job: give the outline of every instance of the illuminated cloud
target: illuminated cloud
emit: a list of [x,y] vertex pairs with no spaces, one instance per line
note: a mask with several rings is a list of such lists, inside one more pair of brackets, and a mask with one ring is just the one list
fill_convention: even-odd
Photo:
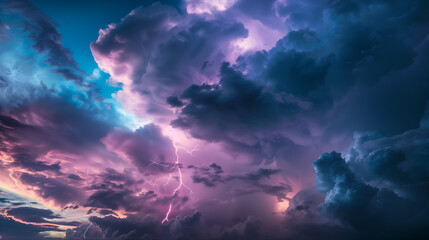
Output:
[[208,20],[195,15],[181,15],[175,8],[159,5],[155,5],[147,8],[139,8],[133,11],[119,23],[110,25],[107,29],[100,30],[100,35],[96,42],[91,44],[91,49],[97,62],[101,68],[111,74],[114,81],[123,83],[123,90],[118,92],[118,98],[125,108],[140,118],[147,118],[152,116],[167,115],[171,114],[166,99],[172,95],[179,94],[191,84],[197,82],[211,81],[217,74],[218,66],[232,47],[229,43],[235,39],[245,37],[247,33],[242,24],[226,18]]

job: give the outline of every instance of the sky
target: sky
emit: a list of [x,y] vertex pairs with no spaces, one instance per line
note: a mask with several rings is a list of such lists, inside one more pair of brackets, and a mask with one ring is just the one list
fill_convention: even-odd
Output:
[[39,0],[0,0],[0,239],[82,239],[209,240],[424,239],[429,233],[429,57],[429,2],[424,0],[151,0],[69,1]]

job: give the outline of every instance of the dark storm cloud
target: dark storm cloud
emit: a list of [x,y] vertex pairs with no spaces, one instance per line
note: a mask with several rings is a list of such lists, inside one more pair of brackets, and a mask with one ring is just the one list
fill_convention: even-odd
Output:
[[275,90],[280,92],[284,91],[305,99],[308,96],[309,92],[322,86],[323,86],[329,65],[329,58],[320,59],[320,60],[306,56],[306,54],[297,52],[294,50],[284,52],[279,52],[275,54],[267,65],[266,74],[266,79],[272,83]]
[[168,232],[170,237],[174,239],[187,239],[194,238],[197,236],[202,236],[202,232],[200,226],[201,226],[201,222],[202,214],[199,212],[195,212],[191,215],[187,216],[179,216],[170,222]]
[[91,214],[94,212],[98,212],[105,215],[109,214],[118,215],[112,211],[123,210],[127,212],[138,212],[142,214],[151,214],[155,217],[160,217],[160,213],[159,208],[168,208],[168,203],[173,203],[174,206],[179,207],[188,201],[187,197],[171,196],[166,197],[159,195],[153,190],[147,190],[143,191],[141,185],[144,181],[140,178],[134,176],[129,172],[125,171],[120,173],[112,169],[106,169],[93,179],[93,183],[87,188],[92,192],[82,205],[85,207],[91,207],[86,214]]
[[6,77],[2,76],[0,76],[0,88],[3,88],[8,86],[8,81]]
[[[181,98],[190,102],[181,110],[182,117],[172,122],[173,126],[185,128],[192,128],[196,125],[199,131],[191,131],[194,137],[212,140],[219,140],[228,137],[224,136],[229,132],[251,130],[257,130],[265,128],[269,126],[279,124],[283,116],[293,115],[298,109],[296,105],[285,102],[277,101],[276,97],[271,93],[266,91],[263,87],[244,78],[244,76],[230,67],[228,63],[224,63],[221,68],[219,84],[209,85],[210,84],[196,85],[192,85],[181,94]],[[208,126],[205,130],[203,125]],[[260,118],[256,118],[253,116],[259,116]],[[222,125],[219,121],[223,121]],[[219,131],[222,127],[223,131]]]
[[[320,48],[322,43],[320,38],[318,36],[315,31],[313,31],[308,28],[303,28],[305,29],[300,29],[295,31],[291,31],[283,38],[278,41],[275,48],[282,49],[292,49],[297,52],[289,52],[294,54],[298,53],[302,53],[301,57],[308,57],[303,53]],[[288,52],[282,52],[284,54],[288,54]],[[296,70],[305,71],[302,69],[298,69]],[[311,62],[315,60],[309,59]],[[309,72],[304,74],[310,74]],[[327,76],[323,76],[323,78],[325,77]]]
[[244,13],[252,17],[257,18],[271,17],[270,15],[275,13],[275,10],[274,5],[276,1],[276,0],[259,1],[257,0],[239,0],[234,4],[233,8],[235,8]]
[[50,178],[40,174],[36,174],[22,173],[19,179],[22,183],[28,186],[33,186],[37,194],[44,199],[49,200],[54,200],[58,204],[63,206],[69,203],[73,203],[82,202],[84,194],[79,188],[69,185],[67,181],[61,178]]
[[43,163],[42,161],[38,161],[36,160],[37,156],[33,155],[34,156],[24,153],[18,153],[12,155],[15,161],[14,161],[13,165],[23,167],[23,168],[35,171],[51,171],[56,173],[58,174],[62,173],[60,171],[61,168],[59,163],[49,164]]
[[[120,173],[113,169],[108,168],[101,172],[95,180],[95,182],[88,188],[95,191],[89,196],[84,205],[88,207],[101,208],[106,208],[106,211],[112,210],[125,209],[128,211],[135,211],[143,207],[138,205],[142,202],[152,200],[158,196],[152,191],[150,191],[137,195],[134,190],[138,191],[138,184],[144,181],[135,179],[128,172]],[[87,213],[89,214],[94,210],[92,209]]]
[[[279,11],[283,15],[288,17],[287,24],[294,26],[292,31],[283,39],[279,41],[277,47],[272,50],[279,50],[279,47],[283,47],[285,52],[291,49],[297,49],[310,56],[326,56],[333,53],[332,63],[325,83],[332,89],[334,94],[345,90],[353,84],[373,84],[384,77],[390,77],[389,73],[399,71],[411,65],[416,56],[422,53],[417,48],[425,39],[427,29],[423,23],[429,19],[420,17],[416,18],[416,15],[422,16],[419,12],[428,10],[425,2],[418,0],[405,3],[401,1],[368,1],[371,5],[361,1],[289,1]],[[424,71],[421,67],[418,71]]]
[[290,200],[286,195],[293,190],[290,185],[285,183],[280,182],[276,186],[268,183],[263,183],[264,178],[266,180],[271,178],[271,176],[282,172],[278,169],[264,169],[262,168],[254,173],[250,173],[243,175],[232,175],[226,177],[225,181],[228,182],[238,180],[249,184],[250,188],[246,189],[237,191],[238,194],[247,194],[257,192],[262,192],[271,195],[276,196],[278,201],[281,202],[284,200]]
[[[261,83],[249,80],[239,71],[235,70],[226,63],[220,69],[220,80],[218,84],[191,85],[180,97],[187,104],[181,109],[179,117],[170,123],[175,127],[189,130],[193,137],[213,142],[222,142],[229,153],[247,155],[256,164],[265,160],[267,164],[275,160],[298,161],[303,158],[311,159],[312,151],[290,139],[289,134],[292,138],[296,135],[300,138],[307,138],[311,136],[308,129],[303,128],[305,124],[305,118],[296,116],[305,108],[300,102],[286,96],[282,96],[271,91]],[[286,169],[293,174],[298,173],[292,169],[301,168],[299,164],[293,164]]]
[[[321,206],[322,212],[328,216],[341,221],[346,226],[350,226],[356,230],[357,236],[363,237],[369,239],[378,239],[383,238],[400,239],[405,237],[411,239],[421,239],[422,236],[427,234],[428,224],[428,209],[427,201],[416,198],[410,198],[388,188],[383,186],[382,184],[373,186],[363,181],[359,172],[350,167],[350,163],[346,163],[339,153],[333,152],[323,154],[314,164],[316,172],[316,182],[320,190],[327,195],[324,202]],[[394,156],[386,160],[391,161],[393,166],[396,160]],[[384,160],[377,163],[383,165]],[[382,178],[383,174],[376,177]],[[386,171],[389,171],[390,165]]]
[[140,217],[132,215],[124,219],[118,218],[111,216],[101,218],[97,217],[90,217],[89,219],[92,223],[97,225],[101,229],[103,233],[103,238],[126,239],[160,239],[158,235],[160,231],[160,227],[159,223],[154,219],[150,217]]
[[88,102],[84,102],[82,107],[78,107],[73,102],[68,101],[67,96],[55,96],[46,92],[31,101],[26,100],[18,104],[16,107],[4,105],[1,106],[4,114],[13,115],[16,121],[26,121],[34,124],[31,126],[25,126],[25,124],[13,123],[18,133],[24,134],[27,130],[29,136],[27,140],[28,141],[40,136],[31,136],[39,134],[44,136],[39,139],[45,142],[49,142],[46,147],[57,148],[64,150],[68,148],[79,147],[96,143],[111,129],[110,123],[97,117],[98,110],[95,106]]
[[400,196],[406,198],[421,201],[425,201],[429,199],[429,195],[426,190],[429,186],[429,169],[426,162],[429,156],[429,130],[426,126],[421,128],[409,131],[402,134],[390,137],[382,137],[375,134],[361,135],[356,139],[355,143],[349,152],[348,159],[350,165],[353,170],[359,173],[363,180],[375,186],[381,186],[394,192]]
[[333,152],[324,154],[313,163],[316,173],[316,183],[319,194],[313,190],[304,190],[298,193],[291,199],[289,208],[286,212],[285,226],[289,226],[288,234],[291,238],[310,239],[342,238],[353,239],[378,239],[382,238],[397,239],[423,239],[427,234],[429,214],[428,197],[427,191],[428,175],[427,161],[429,152],[428,129],[423,123],[420,128],[414,129],[397,135],[385,137],[380,134],[368,132],[356,134],[354,142],[347,152],[345,160],[340,153]]
[[72,80],[79,84],[82,84],[83,77],[80,75],[86,75],[83,71],[79,69],[78,65],[72,56],[71,52],[61,44],[62,37],[56,29],[57,25],[45,14],[37,9],[33,4],[25,0],[12,0],[0,4],[0,8],[6,13],[17,13],[25,19],[22,22],[24,30],[30,40],[33,41],[32,48],[38,53],[45,54],[47,57],[46,61],[50,66],[54,68],[53,72],[58,73],[68,80]]
[[7,198],[0,197],[0,205],[5,206],[18,206],[26,204],[23,202],[17,202],[11,199]]
[[172,122],[173,126],[189,130],[194,137],[213,142],[223,142],[231,152],[247,154],[260,161],[267,160],[302,159],[312,157],[318,147],[325,149],[328,142],[336,142],[340,150],[351,141],[353,131],[379,131],[386,135],[396,134],[418,127],[429,97],[429,87],[426,83],[428,71],[424,64],[428,61],[429,46],[426,38],[428,18],[423,14],[428,8],[425,2],[417,0],[405,3],[401,1],[376,1],[369,4],[355,1],[315,1],[310,0],[280,2],[277,11],[284,17],[291,30],[285,37],[279,40],[274,48],[239,57],[236,65],[221,68],[219,84],[191,85],[178,99],[185,103],[177,119]]
[[244,239],[254,240],[261,239],[265,239],[270,236],[268,236],[264,233],[262,233],[261,228],[262,222],[254,217],[250,216],[243,221],[243,222],[235,224],[231,228],[227,230],[218,237],[213,238],[216,239],[223,240]]
[[[242,175],[232,175],[222,176],[223,171],[221,166],[214,163],[207,167],[203,167],[187,166],[195,170],[191,176],[194,183],[200,183],[208,187],[215,187],[218,183],[233,184],[232,181],[240,181],[240,189],[235,190],[237,195],[250,194],[258,192],[262,192],[267,194],[272,195],[277,197],[278,201],[289,200],[287,193],[293,191],[290,185],[283,183],[279,183],[279,185],[274,185],[263,183],[262,180],[266,180],[271,178],[271,176],[282,172],[278,169],[268,169],[260,168],[255,172]],[[243,183],[247,184],[247,188],[243,188]]]
[[82,181],[83,180],[79,175],[73,174],[71,174],[67,177],[70,179],[78,181]]
[[198,211],[191,214],[183,216],[178,216],[162,225],[154,219],[149,216],[144,217],[131,215],[126,218],[117,218],[112,216],[102,217],[90,217],[91,222],[101,229],[104,238],[125,239],[187,239],[210,239],[214,240],[245,239],[270,239],[266,234],[261,231],[262,222],[254,217],[250,216],[230,227],[212,226],[205,224],[202,214]]
[[[13,117],[5,115],[0,115],[0,137],[4,143],[9,143],[0,147],[1,151],[11,156],[14,160],[12,166],[24,168],[31,171],[49,171],[57,174],[61,174],[61,168],[60,163],[47,163],[39,159],[51,150],[57,150],[67,152],[74,153],[78,150],[84,150],[92,146],[102,146],[98,139],[106,135],[110,128],[108,124],[95,119],[90,111],[83,111],[65,99],[60,97],[54,97],[48,95],[35,100],[31,102],[26,102],[21,104],[17,107],[9,109],[7,108],[1,109],[5,114],[9,114],[13,113]],[[35,125],[22,123],[18,120],[29,122],[35,121]]]
[[95,192],[88,198],[86,206],[96,207],[101,208],[106,208],[114,210],[118,210],[120,206],[124,206],[130,208],[129,203],[133,201],[132,192],[128,190],[121,190],[117,191],[110,189],[106,190],[99,190]]
[[139,170],[145,174],[156,174],[169,172],[175,159],[174,147],[170,139],[162,134],[161,128],[152,123],[140,128],[133,132],[126,130],[117,130],[110,133],[101,141],[106,145],[108,150],[120,155],[124,156],[130,160]]
[[313,48],[319,48],[319,43],[317,37],[314,32],[307,29],[289,32],[284,38],[279,40],[274,48],[268,51],[263,50],[247,57],[242,56],[237,59],[238,64],[236,68],[247,72],[246,78],[256,81],[261,82],[270,87],[274,93],[288,94],[290,99],[294,99],[304,110],[317,110],[323,107],[330,106],[332,100],[326,87],[329,70],[336,56],[330,53],[322,54],[316,54],[312,52]]
[[[116,171],[116,170],[109,168],[108,168],[98,175],[103,179],[103,184],[114,186],[119,188],[123,186],[123,184],[128,185],[132,185],[137,181],[133,178],[126,172],[122,173]],[[120,185],[115,184],[115,183],[119,183]]]
[[[66,170],[62,168],[63,160],[48,160],[50,151],[62,154],[83,154],[88,153],[97,148],[105,148],[99,140],[109,132],[111,127],[108,123],[98,119],[89,105],[84,108],[80,108],[69,102],[63,97],[56,97],[46,94],[30,102],[25,101],[16,106],[2,106],[1,110],[5,115],[0,115],[0,137],[3,143],[0,150],[6,156],[10,156],[10,160],[2,159],[1,166],[7,167],[22,185],[42,198],[53,202],[57,205],[64,206],[70,203],[79,203],[86,198],[84,190],[77,183],[83,179],[79,176],[71,173],[65,174]],[[78,166],[81,158],[77,158],[74,163]],[[106,157],[110,154],[106,151]]]
[[70,229],[66,230],[66,239],[80,239],[84,238],[91,239],[101,239],[103,238],[103,234],[100,228],[97,226],[91,223],[86,223],[88,224],[83,224],[73,229]]
[[260,180],[264,178],[266,178],[268,179],[273,175],[280,173],[282,171],[279,169],[268,169],[260,168],[262,169],[258,169],[258,171],[254,173],[249,173],[243,176],[230,176],[226,179],[229,180],[238,179],[247,181],[251,181],[255,182]]
[[323,239],[360,239],[356,234],[347,227],[342,226],[340,223],[333,221],[321,214],[319,207],[324,200],[324,196],[316,191],[315,189],[304,189],[297,193],[289,202],[289,207],[285,213],[285,217],[283,221],[283,225],[285,229],[284,238],[289,240],[298,239],[308,240]]
[[[109,211],[124,210],[131,213],[139,212],[144,215],[148,214],[153,215],[154,218],[161,219],[160,209],[168,209],[168,204],[171,203],[177,208],[179,208],[188,201],[188,197],[180,197],[176,196],[166,197],[158,196],[155,192],[151,190],[144,192],[131,189],[126,189],[125,186],[120,188],[108,187],[96,190],[91,194],[83,205],[86,207],[92,207],[87,214],[102,210]],[[126,187],[132,188],[132,186],[128,186]]]
[[177,96],[171,96],[167,98],[167,102],[170,106],[175,107],[181,107],[185,104],[180,100],[179,100]]
[[70,205],[65,207],[60,211],[63,211],[69,209],[78,209],[79,207],[79,205]]
[[103,215],[111,215],[118,216],[116,213],[110,210],[104,209],[100,209],[102,210],[98,210],[97,212]]
[[[96,110],[75,107],[66,100],[58,98],[38,101],[10,112],[1,105],[0,137],[3,143],[0,150],[13,157],[0,166],[25,170],[16,174],[16,179],[43,198],[61,205],[89,207],[88,215],[101,213],[102,217],[90,216],[90,223],[66,232],[69,238],[160,239],[422,239],[429,234],[428,175],[429,141],[428,114],[429,6],[424,0],[399,1],[375,0],[328,0],[238,1],[226,13],[199,15],[186,14],[181,7],[167,7],[159,4],[135,10],[118,23],[100,31],[99,39],[90,45],[96,61],[117,80],[124,83],[118,94],[133,103],[141,101],[145,104],[142,116],[165,115],[171,111],[177,111],[177,118],[171,125],[189,131],[191,136],[209,142],[222,143],[236,165],[241,163],[240,153],[250,158],[253,164],[268,164],[274,161],[275,169],[261,168],[251,173],[247,166],[240,172],[224,172],[222,159],[218,164],[190,166],[192,182],[208,187],[194,199],[178,195],[165,197],[146,186],[128,170],[115,170],[106,166],[92,179],[80,172],[67,173],[66,164],[46,161],[40,158],[52,150],[68,153],[82,152],[94,145],[104,147],[134,165],[145,176],[145,180],[168,174],[176,157],[172,142],[156,124],[150,124],[133,131],[113,127],[95,119]],[[80,72],[68,51],[59,44],[61,38],[48,18],[39,14],[23,0],[4,5],[34,22],[26,22],[28,37],[35,42],[34,50],[48,55],[47,61],[59,74],[79,82]],[[236,64],[222,63],[230,52],[233,41],[247,36],[248,32],[238,19],[244,17],[274,26],[276,14],[284,18],[289,31],[272,49],[246,54],[238,58]],[[1,215],[0,230],[3,237],[30,237],[47,229],[18,223]],[[58,216],[47,210],[26,207],[9,209],[17,218],[43,222],[59,220]],[[247,215],[259,211],[273,211],[273,195],[280,201],[289,201],[289,208],[283,213],[281,230],[275,223],[275,217],[262,219]],[[326,153],[314,162],[317,190],[301,190],[314,175],[309,163],[324,151],[341,150],[348,146],[355,131],[374,131],[378,134],[359,134],[344,158],[337,152]],[[170,220],[160,224],[170,202],[174,208]],[[292,189],[287,180],[298,183],[297,195],[289,199]],[[215,196],[211,208],[206,204],[207,196]],[[195,203],[199,208],[197,213],[186,202]],[[219,221],[214,215],[214,210],[223,216]],[[5,77],[0,86],[11,84]],[[221,186],[228,191],[216,192]],[[133,105],[130,109],[143,109]],[[123,209],[126,217],[120,218]]]
[[189,129],[193,137],[215,142],[222,141],[226,143],[226,148],[238,152],[246,152],[254,158],[255,162],[259,162],[266,158],[272,158],[281,142],[294,145],[285,137],[273,135],[265,137],[259,135],[282,126],[284,120],[294,115],[300,108],[294,103],[290,103],[278,98],[272,93],[266,90],[260,85],[246,79],[241,73],[234,70],[226,63],[222,65],[220,74],[221,78],[219,84],[213,84],[193,85],[184,91],[180,98],[189,103],[181,110],[180,117],[172,122],[173,126],[185,129]]
[[64,218],[59,215],[55,214],[51,210],[35,208],[31,207],[17,207],[19,208],[14,208],[6,209],[7,215],[23,221],[25,222],[32,223],[47,223],[63,225],[72,226],[79,226],[81,222],[73,221],[75,222],[70,222],[60,221],[58,220]]
[[48,226],[39,226],[17,222],[10,218],[2,216],[0,216],[0,231],[2,238],[7,239],[7,238],[12,239],[23,239],[34,238],[38,237],[40,232],[47,231],[55,230],[57,228],[53,228]]
[[201,183],[205,185],[207,187],[214,187],[217,182],[221,182],[225,181],[222,178],[221,173],[223,173],[222,167],[214,163],[207,167],[201,167],[199,168],[191,165],[187,167],[190,168],[194,169],[194,171],[192,175],[192,178],[193,182],[197,183]]
[[[0,150],[3,152],[9,153],[14,159],[13,166],[21,167],[28,170],[35,171],[51,171],[55,173],[60,174],[61,167],[58,163],[52,164],[47,164],[41,161],[38,161],[39,154],[37,150],[32,150],[27,146],[20,145],[16,145],[10,148],[8,145],[4,145]],[[28,125],[22,124],[18,121],[8,116],[0,115],[0,136],[4,143],[21,143],[25,141],[23,138],[27,137],[29,135],[37,135],[41,133],[36,130],[38,129]]]

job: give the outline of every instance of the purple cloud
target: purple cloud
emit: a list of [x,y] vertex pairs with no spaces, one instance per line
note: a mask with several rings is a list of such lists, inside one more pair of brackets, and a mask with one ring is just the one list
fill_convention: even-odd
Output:
[[108,134],[102,141],[106,146],[108,150],[113,152],[128,159],[144,174],[157,174],[169,172],[175,160],[175,151],[171,140],[161,132],[161,128],[153,124],[148,124],[143,127],[138,129],[134,132],[122,130],[117,130]]
[[[72,58],[72,53],[61,44],[62,37],[51,19],[69,18],[67,13],[47,3],[18,0],[1,3],[0,40],[0,73],[0,238],[34,238],[51,237],[107,239],[367,239],[420,239],[428,234],[428,120],[429,86],[427,82],[429,4],[423,0],[399,1],[268,0],[202,1],[186,0],[147,1],[120,19],[114,5],[100,6],[95,3],[72,2],[81,9],[90,10],[93,15],[102,13],[115,23],[93,21],[83,15],[80,30],[95,33],[101,27],[89,49],[99,67],[110,76],[105,83],[98,79],[96,89],[82,89],[86,75],[78,66],[88,60]],[[53,75],[46,69],[74,82],[51,82]]]

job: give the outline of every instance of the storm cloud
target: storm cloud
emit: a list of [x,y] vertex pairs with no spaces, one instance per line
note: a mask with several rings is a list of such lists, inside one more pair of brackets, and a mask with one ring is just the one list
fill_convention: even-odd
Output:
[[[56,2],[15,0],[1,3],[0,32],[0,238],[177,239],[206,239],[213,240],[242,239],[423,239],[429,228],[429,166],[429,69],[429,4],[423,0],[402,1],[398,0],[268,0],[218,0],[131,1],[103,4],[99,1],[66,1]],[[81,69],[89,69],[94,72],[90,76]]]

